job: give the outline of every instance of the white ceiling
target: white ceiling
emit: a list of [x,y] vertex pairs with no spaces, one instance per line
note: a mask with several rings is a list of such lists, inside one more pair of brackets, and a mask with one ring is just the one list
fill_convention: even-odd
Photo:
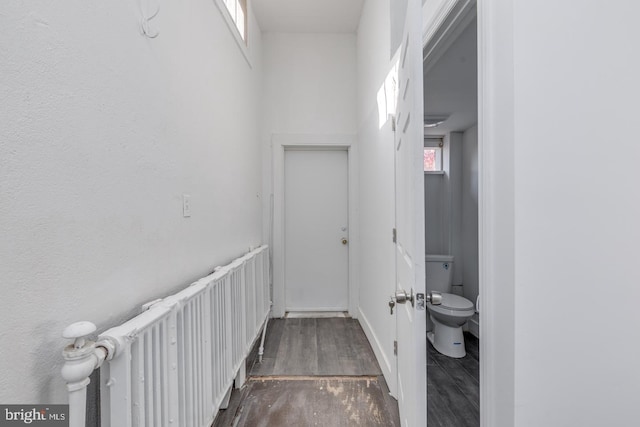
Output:
[[354,33],[357,29],[364,0],[251,0],[251,4],[261,30],[265,32],[295,32],[318,33]]
[[442,124],[435,128],[425,130],[425,133],[433,135],[451,131],[463,131],[477,123],[477,49],[476,20],[474,19],[449,48],[428,71],[424,80],[424,115],[450,115],[449,119]]

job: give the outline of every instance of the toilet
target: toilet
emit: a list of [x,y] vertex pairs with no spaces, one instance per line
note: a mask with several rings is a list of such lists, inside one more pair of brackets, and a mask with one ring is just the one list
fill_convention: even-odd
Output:
[[432,330],[427,333],[427,337],[437,351],[452,358],[463,358],[466,354],[462,326],[472,317],[475,311],[473,303],[465,298],[451,293],[452,289],[453,256],[445,255],[426,255],[426,286],[427,292],[435,291],[442,294],[442,304],[434,305],[428,302],[427,307],[432,324]]

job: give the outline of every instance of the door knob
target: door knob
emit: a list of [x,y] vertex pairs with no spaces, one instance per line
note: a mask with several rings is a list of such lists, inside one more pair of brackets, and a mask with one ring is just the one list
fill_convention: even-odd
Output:
[[343,239],[341,241],[343,245],[346,245],[348,242],[349,241],[345,238],[341,238]]
[[415,302],[413,290],[413,288],[410,293],[408,293],[404,290],[400,289],[398,291],[397,289],[394,298],[396,302],[396,303],[403,304],[409,301],[413,307]]
[[442,294],[438,292],[429,292],[426,297],[427,301],[434,305],[441,305],[442,303]]
[[413,289],[411,289],[410,293],[402,289],[398,289],[393,297],[392,296],[389,304],[391,308],[391,312],[393,312],[393,305],[398,304],[405,304],[408,300],[414,308],[417,302],[418,310],[424,310],[425,306],[425,300],[430,303],[434,305],[440,305],[442,302],[442,294],[437,292],[429,292],[425,297],[425,294],[421,293],[414,294]]
[[442,305],[442,294],[437,292],[428,292],[425,297],[425,293],[416,293],[416,304],[418,310],[425,310],[426,304],[426,302],[436,305]]

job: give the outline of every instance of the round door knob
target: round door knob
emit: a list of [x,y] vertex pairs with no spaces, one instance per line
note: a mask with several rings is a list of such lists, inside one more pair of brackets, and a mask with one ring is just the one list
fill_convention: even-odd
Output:
[[343,245],[346,245],[348,242],[349,241],[345,238],[341,238],[343,239],[341,241]]

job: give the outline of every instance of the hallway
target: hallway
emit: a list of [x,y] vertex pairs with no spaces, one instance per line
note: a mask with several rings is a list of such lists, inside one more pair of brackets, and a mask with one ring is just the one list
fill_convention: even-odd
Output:
[[245,386],[240,390],[234,390],[228,409],[220,412],[214,423],[214,427],[241,426],[279,426],[283,425],[304,426],[400,426],[397,402],[389,396],[388,389],[371,348],[357,319],[345,318],[297,318],[271,319],[268,326],[263,360],[259,363],[256,350],[248,360],[249,377]]

